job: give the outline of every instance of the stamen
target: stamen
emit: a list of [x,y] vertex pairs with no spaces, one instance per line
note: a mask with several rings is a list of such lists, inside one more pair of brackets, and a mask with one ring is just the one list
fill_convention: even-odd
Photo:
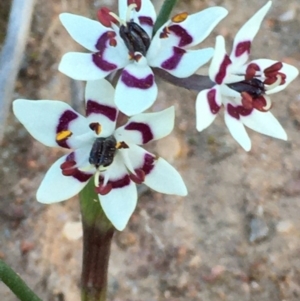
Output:
[[277,78],[275,82],[272,84],[265,87],[265,89],[266,91],[271,90],[275,88],[280,85],[281,85],[282,79],[281,75],[279,73],[276,78]]
[[165,26],[160,34],[160,38],[162,39],[164,38],[168,38],[168,37],[170,33],[169,27],[166,26],[166,28]]
[[135,174],[130,174],[130,179],[137,184],[140,184],[144,182],[145,178],[145,172],[141,169],[136,169],[135,172]]
[[94,181],[95,187],[99,187],[99,183],[100,171],[101,170],[97,169],[95,174],[94,177]]
[[143,0],[127,0],[127,5],[130,6],[131,4],[135,4],[136,6],[135,10],[138,11],[140,11],[141,7],[141,1]]
[[63,131],[57,133],[56,136],[56,141],[61,141],[66,139],[70,137],[70,135],[71,137],[73,133],[71,131],[67,130],[63,130]]
[[123,141],[121,142],[117,142],[116,145],[116,149],[121,149],[121,148],[125,149],[130,147]]
[[96,131],[94,132],[98,135],[100,134],[102,130],[102,126],[97,122],[93,122],[95,123],[91,123],[89,126],[91,130]]
[[109,193],[112,189],[112,184],[110,183],[106,184],[108,185],[99,184],[101,185],[95,188],[97,189],[95,189],[97,193],[101,195],[105,195]]
[[283,67],[283,66],[282,62],[278,62],[274,64],[264,70],[264,74],[267,75],[268,73],[277,72]]
[[180,23],[184,21],[185,21],[188,16],[188,13],[184,12],[179,14],[178,14],[174,16],[171,20],[175,23]]
[[253,100],[252,96],[248,93],[247,92],[243,92],[241,93],[242,99],[242,104],[245,109],[252,109],[253,107]]
[[102,8],[98,10],[97,15],[99,21],[103,26],[107,27],[111,27],[111,23],[113,23],[117,24],[119,20],[119,17],[113,14],[113,16],[108,8],[104,7],[102,7]]
[[266,102],[266,107],[265,105],[262,109],[266,111],[270,110],[270,109],[272,105],[272,103],[270,97],[268,95],[264,95],[264,98]]
[[126,26],[126,22],[119,17],[119,16],[112,12],[109,12],[109,15],[113,17],[114,19],[118,21],[120,25],[122,25]]
[[249,64],[246,70],[246,72],[245,79],[248,80],[252,79],[255,75],[257,71],[260,71],[260,69],[258,65],[254,63],[250,63],[252,64]]
[[129,22],[130,20],[130,18],[132,10],[136,9],[137,8],[137,4],[135,3],[133,3],[129,5],[127,9],[126,16],[126,22]]

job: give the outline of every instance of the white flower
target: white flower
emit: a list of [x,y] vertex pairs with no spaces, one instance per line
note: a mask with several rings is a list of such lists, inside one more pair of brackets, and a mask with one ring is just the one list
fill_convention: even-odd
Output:
[[46,174],[37,192],[37,200],[42,203],[53,203],[62,201],[70,198],[82,190],[92,176],[95,175],[95,185],[102,207],[108,218],[118,230],[123,230],[136,206],[137,200],[137,191],[135,183],[142,183],[159,192],[184,196],[188,193],[186,187],[178,172],[168,163],[164,159],[157,157],[138,146],[166,136],[172,131],[174,124],[174,106],[161,112],[140,114],[129,119],[125,125],[115,129],[118,112],[113,100],[114,96],[114,90],[110,83],[104,80],[88,81],[86,89],[86,117],[79,114],[64,102],[51,100],[41,100],[37,101],[21,99],[14,101],[13,110],[15,115],[35,139],[48,146],[72,149],[73,151],[59,159],[53,164]]
[[74,40],[90,51],[92,53],[85,53],[71,52],[64,55],[59,66],[60,71],[77,80],[94,80],[101,79],[116,70],[123,69],[116,87],[115,102],[119,109],[128,116],[135,115],[149,108],[157,98],[157,87],[151,67],[161,68],[177,77],[187,77],[193,74],[197,69],[210,60],[213,54],[213,48],[209,48],[194,50],[186,50],[198,44],[206,38],[217,24],[227,15],[227,10],[221,7],[213,7],[191,15],[184,13],[175,16],[160,28],[152,39],[153,26],[156,20],[156,13],[150,0],[119,0],[119,16],[111,12],[106,8],[101,8],[98,14],[99,22],[80,16],[67,13],[60,14],[60,20]]
[[196,103],[197,130],[201,131],[206,128],[212,123],[223,104],[225,109],[225,122],[234,139],[248,152],[251,148],[251,141],[245,129],[244,125],[260,133],[280,139],[286,140],[287,136],[284,130],[275,117],[268,111],[271,107],[271,101],[268,95],[281,91],[298,75],[298,70],[293,66],[280,62],[267,59],[258,59],[247,63],[249,56],[252,41],[258,31],[262,21],[271,6],[271,1],[261,8],[252,18],[248,20],[238,32],[234,40],[232,52],[229,57],[226,53],[225,40],[221,35],[217,37],[216,42],[215,53],[210,66],[209,73],[210,79],[216,84],[210,89],[201,91],[198,95]]

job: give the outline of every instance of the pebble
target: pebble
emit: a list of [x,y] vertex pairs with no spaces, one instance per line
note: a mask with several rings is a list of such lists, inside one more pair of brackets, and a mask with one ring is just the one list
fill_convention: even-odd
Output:
[[250,222],[250,235],[249,240],[251,243],[256,242],[267,237],[269,233],[269,228],[266,223],[262,216],[256,216],[252,218]]
[[197,255],[195,256],[190,260],[189,265],[190,268],[199,268],[202,262],[202,260],[200,256]]
[[285,234],[290,233],[293,228],[293,223],[287,220],[286,221],[282,221],[278,222],[277,226],[276,224],[276,229],[278,233],[282,233]]
[[34,249],[34,244],[32,242],[26,241],[22,241],[20,245],[20,249],[22,254],[26,254],[27,253],[33,249]]
[[287,22],[293,20],[295,18],[296,12],[294,9],[290,9],[292,10],[289,10],[285,12],[279,16],[278,20],[282,22]]
[[82,229],[82,225],[81,222],[66,222],[63,228],[63,233],[66,238],[71,241],[73,241],[77,240],[82,237],[83,233]]

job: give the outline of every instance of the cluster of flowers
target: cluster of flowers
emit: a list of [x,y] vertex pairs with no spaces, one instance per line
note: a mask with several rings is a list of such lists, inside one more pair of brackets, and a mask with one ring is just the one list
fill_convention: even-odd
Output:
[[[187,189],[180,175],[170,164],[139,146],[164,137],[170,133],[174,126],[174,106],[157,113],[142,113],[153,104],[157,97],[157,89],[152,68],[160,68],[178,78],[185,78],[190,76],[211,59],[209,78],[215,84],[210,88],[199,92],[196,102],[196,125],[199,132],[210,125],[223,105],[226,124],[235,140],[248,152],[252,146],[244,125],[258,132],[281,139],[288,139],[286,133],[274,116],[269,112],[271,105],[270,94],[283,90],[298,74],[298,70],[294,67],[284,63],[267,59],[248,60],[252,41],[271,5],[271,0],[264,6],[240,29],[235,37],[231,54],[227,55],[225,48],[225,39],[221,36],[216,37],[215,49],[211,48],[193,50],[189,49],[203,41],[227,14],[227,10],[221,7],[212,7],[191,15],[183,13],[177,15],[167,22],[153,35],[156,13],[150,0],[119,0],[119,16],[104,7],[98,11],[98,22],[81,16],[66,13],[60,14],[60,20],[73,39],[90,51],[90,53],[68,53],[64,55],[59,66],[59,70],[73,79],[87,81],[85,96],[86,117],[76,112],[66,103],[52,100],[42,100],[36,101],[21,99],[14,101],[13,108],[15,115],[31,134],[35,138],[47,146],[71,149],[70,153],[57,160],[48,171],[37,192],[37,200],[43,203],[52,203],[65,200],[77,194],[94,175],[95,188],[104,212],[118,230],[123,230],[136,206],[137,198],[136,184],[144,183],[158,192],[183,196],[187,194]],[[116,70],[121,71],[115,88],[104,78]],[[117,126],[118,117],[120,112],[130,117],[124,125]]]

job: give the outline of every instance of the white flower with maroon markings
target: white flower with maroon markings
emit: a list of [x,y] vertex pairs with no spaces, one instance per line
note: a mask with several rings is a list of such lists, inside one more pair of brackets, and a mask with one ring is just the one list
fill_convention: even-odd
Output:
[[103,78],[114,71],[123,68],[116,87],[115,103],[122,112],[129,116],[141,113],[152,105],[157,97],[157,87],[151,67],[157,67],[165,70],[177,77],[187,77],[191,75],[199,68],[210,60],[213,54],[213,48],[208,48],[196,50],[187,50],[187,48],[197,45],[207,37],[213,29],[227,14],[227,10],[221,7],[213,7],[192,15],[184,13],[177,15],[161,27],[152,39],[153,28],[156,18],[155,10],[150,0],[119,0],[119,17],[105,8],[100,9],[98,13],[99,22],[80,16],[67,13],[60,14],[60,20],[74,40],[93,53],[83,53],[71,52],[64,55],[59,66],[60,71],[77,80],[95,80]]
[[115,129],[118,112],[113,100],[114,96],[114,90],[110,83],[103,79],[95,81],[88,81],[86,89],[86,117],[79,114],[64,102],[51,100],[42,100],[36,101],[21,99],[14,101],[13,110],[15,115],[34,138],[48,146],[55,147],[59,146],[73,151],[59,159],[54,163],[46,174],[37,192],[37,201],[44,203],[53,203],[62,201],[72,197],[82,190],[92,176],[94,175],[96,189],[103,209],[107,216],[118,230],[123,230],[136,206],[137,198],[137,191],[135,183],[143,183],[158,192],[183,196],[187,194],[187,189],[179,173],[166,161],[148,152],[139,146],[166,136],[172,131],[174,124],[174,106],[161,112],[140,114],[130,118],[125,125]]
[[284,63],[267,59],[258,59],[247,63],[249,56],[252,41],[257,33],[264,17],[268,11],[271,5],[271,0],[266,5],[261,8],[253,17],[248,20],[238,32],[234,40],[233,49],[229,57],[226,53],[225,40],[221,35],[217,37],[216,42],[215,53],[210,66],[209,73],[210,79],[216,84],[210,89],[201,91],[198,95],[196,103],[197,130],[201,131],[209,126],[214,120],[222,105],[224,105],[225,111],[225,122],[233,138],[248,152],[251,148],[251,141],[245,129],[244,125],[257,132],[280,139],[287,140],[287,134],[277,120],[269,111],[271,107],[271,102],[269,95],[280,91],[287,87],[290,82],[298,76],[298,70],[294,67]]

